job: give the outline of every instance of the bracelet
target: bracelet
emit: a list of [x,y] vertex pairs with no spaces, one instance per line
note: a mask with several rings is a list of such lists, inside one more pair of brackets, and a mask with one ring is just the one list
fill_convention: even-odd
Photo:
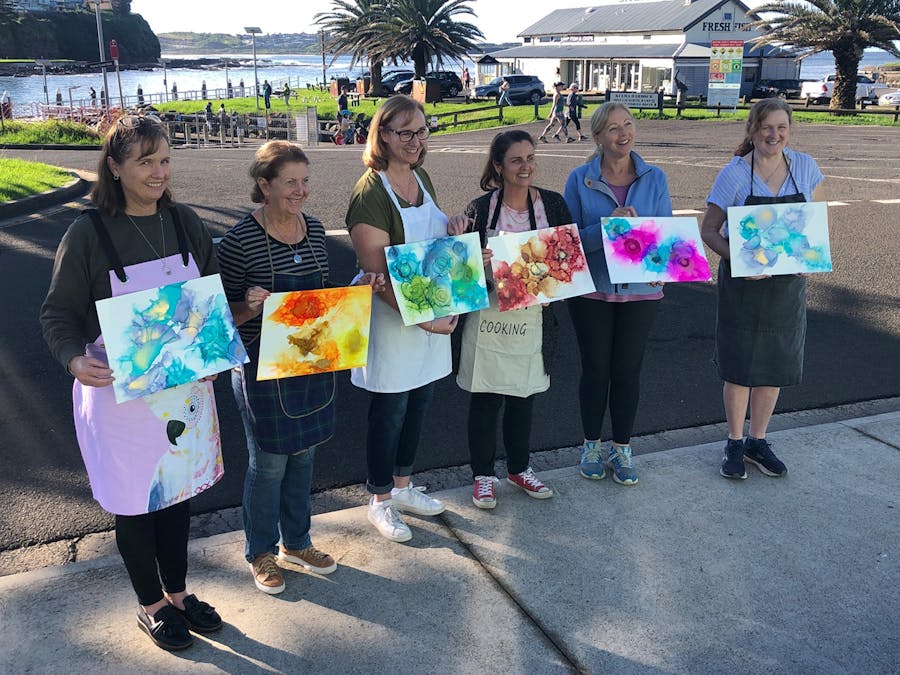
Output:
[[433,333],[434,331],[434,319],[432,319],[430,327],[428,332]]

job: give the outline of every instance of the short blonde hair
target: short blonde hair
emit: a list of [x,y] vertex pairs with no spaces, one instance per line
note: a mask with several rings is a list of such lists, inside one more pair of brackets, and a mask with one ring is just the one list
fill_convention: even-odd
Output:
[[[624,112],[633,120],[633,116],[629,108],[621,102],[615,101],[609,101],[600,105],[591,116],[590,128],[593,138],[605,128],[612,113],[619,110]],[[598,145],[587,161],[591,161],[595,158],[600,155],[601,147]]]
[[[388,168],[389,148],[381,133],[382,129],[389,129],[394,119],[412,117],[418,111],[425,117],[425,111],[422,104],[405,95],[398,95],[390,98],[380,106],[375,113],[370,124],[365,149],[362,156],[362,161],[366,167],[379,171],[384,171]],[[416,163],[411,166],[416,169],[423,163],[428,147],[423,143],[422,150]]]

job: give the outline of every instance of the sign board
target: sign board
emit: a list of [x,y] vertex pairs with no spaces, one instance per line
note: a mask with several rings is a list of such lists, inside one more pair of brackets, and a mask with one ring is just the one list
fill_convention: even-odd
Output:
[[736,108],[739,102],[742,77],[742,64],[744,45],[743,40],[712,40],[711,45],[707,107],[720,107]]
[[89,67],[94,68],[109,68],[114,66],[114,62],[111,60],[105,61],[88,63]]
[[298,142],[306,146],[317,146],[319,142],[319,128],[316,108],[308,106],[305,112],[301,112],[295,115],[296,133]]
[[616,91],[611,91],[609,94],[609,100],[619,102],[631,108],[636,108],[640,109],[647,108],[657,108],[659,104],[659,97],[657,93],[653,92],[638,92]]

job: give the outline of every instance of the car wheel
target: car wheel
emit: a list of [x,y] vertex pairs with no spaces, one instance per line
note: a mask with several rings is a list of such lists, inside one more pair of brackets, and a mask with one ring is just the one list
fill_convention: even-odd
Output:
[[543,97],[541,92],[535,91],[531,93],[529,101],[533,104],[536,104],[540,102]]
[[450,97],[454,97],[458,96],[459,92],[459,89],[454,85],[449,88],[449,95]]

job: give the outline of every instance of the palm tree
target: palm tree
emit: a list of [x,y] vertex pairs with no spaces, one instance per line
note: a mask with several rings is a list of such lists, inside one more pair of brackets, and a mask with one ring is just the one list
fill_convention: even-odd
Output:
[[389,0],[383,7],[377,22],[372,28],[378,35],[378,40],[392,57],[413,61],[415,78],[423,78],[430,62],[440,67],[445,60],[462,60],[466,54],[476,48],[476,40],[484,37],[481,31],[472,23],[457,21],[455,17],[466,14],[475,16],[474,11],[466,5],[466,0]]
[[374,95],[380,92],[383,66],[384,60],[389,57],[374,27],[385,8],[376,0],[333,0],[333,11],[316,13],[315,20],[329,35],[328,46],[336,56],[346,54],[351,55],[351,67],[360,62],[368,62],[370,70],[370,80],[369,95]]
[[900,39],[900,0],[806,0],[802,2],[779,0],[754,8],[754,14],[776,13],[776,16],[752,22],[750,28],[762,28],[767,32],[751,41],[758,45],[773,44],[809,49],[807,55],[828,50],[833,51],[835,63],[835,82],[830,108],[851,109],[855,107],[857,69],[866,47],[877,47],[900,57],[900,51],[892,41]]

